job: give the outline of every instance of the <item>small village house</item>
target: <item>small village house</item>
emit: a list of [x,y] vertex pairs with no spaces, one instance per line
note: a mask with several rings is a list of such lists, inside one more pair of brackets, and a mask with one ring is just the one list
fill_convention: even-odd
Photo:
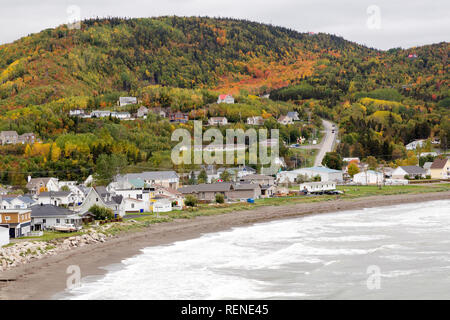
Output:
[[119,106],[124,106],[128,105],[137,104],[138,102],[136,97],[119,97],[119,101],[118,102]]
[[73,109],[75,110],[70,110],[69,112],[69,116],[73,116],[82,117],[85,115],[85,111],[81,109]]
[[0,134],[0,141],[2,145],[9,144],[31,144],[35,142],[36,141],[36,137],[34,133],[25,133],[21,135],[20,135],[15,131],[1,131]]
[[227,118],[223,117],[212,117],[208,120],[208,124],[211,125],[217,125],[221,126],[229,124]]
[[176,112],[174,113],[169,113],[169,120],[170,122],[187,123],[189,120],[189,115],[186,113],[180,112]]
[[226,201],[243,200],[251,198],[256,199],[260,197],[261,193],[261,190],[258,184],[244,183],[241,184],[237,183],[224,182],[220,183],[206,184],[191,185],[182,187],[177,190],[184,196],[192,195],[197,197],[200,201],[210,202],[214,202],[217,194],[222,194]]
[[11,210],[0,210],[0,226],[9,228],[9,234],[10,238],[15,238],[27,236],[31,230],[31,209],[13,209]]
[[280,183],[298,183],[298,176],[302,175],[308,178],[308,179],[312,179],[319,176],[322,182],[328,181],[339,182],[343,182],[343,172],[339,170],[330,169],[325,167],[309,167],[307,168],[302,168],[290,171],[282,171],[277,174],[277,178],[276,180]]
[[419,147],[423,147],[425,143],[425,140],[421,139],[422,140],[416,140],[409,143],[405,146],[406,150],[415,150]]
[[8,209],[26,209],[31,207],[35,202],[33,199],[27,196],[21,196],[11,197],[3,196],[1,199],[1,209],[5,210]]
[[109,110],[95,110],[90,113],[91,118],[101,118],[110,117],[111,115],[111,111]]
[[251,175],[246,175],[241,178],[240,177],[240,181],[256,184],[263,185],[270,185],[270,186],[275,184],[275,178],[271,176],[267,175],[257,174],[249,174]]
[[27,189],[29,190],[31,194],[37,194],[37,195],[41,192],[49,191],[53,191],[54,192],[59,191],[59,186],[58,179],[56,178],[51,177],[39,178],[31,178],[31,176],[28,176],[28,182],[26,186]]
[[123,196],[115,196],[108,192],[105,187],[92,187],[88,193],[86,197],[84,202],[76,210],[78,214],[82,215],[89,211],[92,206],[97,205],[101,207],[108,208],[112,210],[115,215],[121,217],[126,214],[122,208],[122,204]]
[[148,108],[144,106],[140,106],[142,107],[138,108],[137,113],[137,117],[140,118],[146,118],[148,114]]
[[42,192],[37,196],[37,200],[38,204],[51,205],[49,204],[56,206],[72,206],[77,204],[82,201],[79,201],[77,195],[70,191],[52,191],[48,192]]
[[358,173],[353,176],[353,182],[354,182],[361,185],[379,185],[383,183],[384,179],[384,177],[382,173],[371,170],[366,170],[368,171],[363,171]]
[[264,119],[260,116],[252,116],[247,118],[247,124],[250,125],[263,125],[264,123]]
[[63,207],[56,206],[49,204],[39,204],[31,207],[31,231],[41,231],[45,230],[50,229],[55,226],[65,224],[72,224],[76,227],[80,227],[82,224],[82,217],[73,211]]
[[442,159],[436,158],[430,167],[430,174],[432,179],[450,179],[450,160],[447,158]]
[[234,104],[235,101],[233,96],[229,94],[221,94],[223,95],[219,95],[217,102],[219,104],[221,103]]
[[413,179],[416,177],[425,178],[427,173],[426,170],[418,166],[398,166],[392,173],[392,178],[395,179],[404,179],[406,175],[410,177],[409,178]]
[[291,118],[294,121],[300,121],[299,115],[297,111],[291,111],[287,113],[287,117]]
[[431,164],[432,166],[433,162],[425,162],[423,165],[423,167],[426,171],[426,175],[430,175],[431,177]]
[[178,175],[175,171],[145,171],[147,172],[135,173],[131,173],[123,175],[116,176],[115,181],[129,181],[137,179],[141,179],[145,183],[151,185],[161,185],[165,187],[174,189],[178,189],[179,185],[180,179]]
[[114,118],[118,119],[123,120],[131,119],[131,114],[128,112],[111,112],[111,117]]
[[283,125],[287,125],[292,124],[294,123],[293,119],[288,116],[282,115],[278,118],[277,122]]

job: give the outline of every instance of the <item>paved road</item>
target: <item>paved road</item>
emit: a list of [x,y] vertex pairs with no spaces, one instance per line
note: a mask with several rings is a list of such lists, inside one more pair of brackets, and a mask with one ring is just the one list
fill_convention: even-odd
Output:
[[333,134],[333,123],[329,121],[322,119],[323,124],[325,129],[324,132],[324,136],[319,146],[320,148],[317,155],[315,159],[314,166],[318,166],[321,165],[323,159],[326,153],[332,151],[336,140],[337,134],[337,128],[335,129]]
[[314,162],[314,166],[320,166],[324,157],[326,153],[332,151],[337,137],[337,129],[336,127],[333,134],[333,123],[327,120],[322,119],[323,125],[325,130],[323,131],[324,135],[322,140],[320,144],[314,145],[301,146],[300,148],[305,149],[317,149],[319,150]]

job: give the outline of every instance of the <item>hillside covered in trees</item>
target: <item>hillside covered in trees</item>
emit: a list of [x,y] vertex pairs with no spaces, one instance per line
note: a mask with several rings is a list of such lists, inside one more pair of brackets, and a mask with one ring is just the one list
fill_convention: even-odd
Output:
[[[396,49],[381,51],[356,44],[333,35],[301,33],[293,30],[241,20],[204,18],[161,17],[136,19],[94,19],[82,21],[80,30],[71,30],[66,26],[45,30],[0,47],[0,130],[15,130],[20,133],[35,132],[42,143],[29,146],[5,146],[0,148],[0,180],[4,183],[23,184],[27,175],[53,175],[69,179],[82,179],[97,168],[114,163],[116,167],[132,166],[143,169],[167,164],[167,150],[171,149],[170,134],[178,126],[154,117],[131,122],[76,119],[68,116],[69,110],[77,108],[91,110],[115,107],[119,96],[137,96],[141,105],[151,108],[164,107],[189,113],[192,119],[205,119],[209,116],[225,116],[238,123],[247,116],[262,115],[269,120],[294,109],[305,115],[305,110],[313,111],[314,115],[333,119],[341,125],[342,142],[337,149],[343,155],[378,156],[389,161],[407,157],[403,145],[413,139],[432,136],[449,137],[449,43],[442,43],[404,50]],[[282,139],[294,141],[297,136],[310,134],[312,129],[288,128],[282,134]],[[238,104],[225,106],[214,104],[219,93],[233,93]],[[271,92],[270,101],[257,96]],[[277,122],[269,121],[272,128]]]

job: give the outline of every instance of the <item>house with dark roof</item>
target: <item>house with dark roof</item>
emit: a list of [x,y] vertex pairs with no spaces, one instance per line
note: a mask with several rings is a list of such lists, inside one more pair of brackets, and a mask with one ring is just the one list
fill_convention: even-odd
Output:
[[392,178],[395,179],[403,179],[406,175],[410,177],[410,178],[414,178],[417,176],[422,177],[420,178],[425,178],[426,174],[427,174],[426,170],[421,167],[417,166],[398,166],[392,173]]
[[198,197],[196,198],[201,201],[214,202],[217,194],[222,194],[226,200],[231,201],[247,199],[251,198],[255,199],[261,197],[261,189],[258,184],[246,183],[237,183],[223,182],[221,183],[205,184],[191,185],[182,187],[177,190],[184,196],[191,195]]
[[56,178],[49,177],[31,178],[29,175],[28,180],[26,187],[32,194],[39,194],[40,192],[51,191],[55,191],[53,192],[59,191],[59,186],[58,179]]
[[251,175],[246,175],[239,179],[244,182],[257,184],[262,185],[274,185],[275,181],[275,178],[271,176],[267,175],[257,174],[249,174]]
[[82,218],[75,212],[70,210],[63,207],[56,206],[49,204],[39,204],[31,207],[31,231],[38,231],[50,229],[57,225],[68,224],[72,224],[77,227],[82,225]]
[[108,192],[105,187],[100,186],[98,187],[92,187],[88,193],[82,205],[75,210],[81,215],[89,211],[92,206],[97,205],[101,207],[109,208],[113,211],[116,216],[124,216],[125,214],[122,203],[123,197],[119,195],[114,195]]
[[143,181],[143,183],[151,185],[156,184],[175,189],[179,188],[179,178],[178,174],[174,171],[145,171],[147,172],[136,173],[132,173],[121,175],[116,176],[115,181],[126,181],[130,182],[133,180],[139,180]]
[[38,196],[37,200],[38,204],[51,204],[55,206],[68,205],[74,205],[80,202],[77,195],[70,191],[52,191],[48,192],[41,192]]
[[450,177],[450,161],[447,157],[442,159],[436,158],[430,167],[430,170],[431,178],[436,179],[449,179]]
[[5,210],[12,209],[26,209],[31,207],[35,202],[31,197],[27,196],[5,196],[1,197],[1,209]]

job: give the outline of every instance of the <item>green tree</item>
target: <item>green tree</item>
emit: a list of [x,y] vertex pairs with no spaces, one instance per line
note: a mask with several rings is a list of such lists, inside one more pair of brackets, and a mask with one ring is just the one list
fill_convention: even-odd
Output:
[[208,178],[207,175],[206,171],[204,170],[205,169],[201,170],[198,176],[198,183],[207,183]]
[[226,170],[225,170],[221,173],[220,178],[221,179],[225,182],[227,182],[231,181],[231,177],[232,178],[230,173]]
[[334,152],[327,152],[322,162],[322,164],[331,169],[340,170],[342,169],[343,162],[341,157],[338,153]]

